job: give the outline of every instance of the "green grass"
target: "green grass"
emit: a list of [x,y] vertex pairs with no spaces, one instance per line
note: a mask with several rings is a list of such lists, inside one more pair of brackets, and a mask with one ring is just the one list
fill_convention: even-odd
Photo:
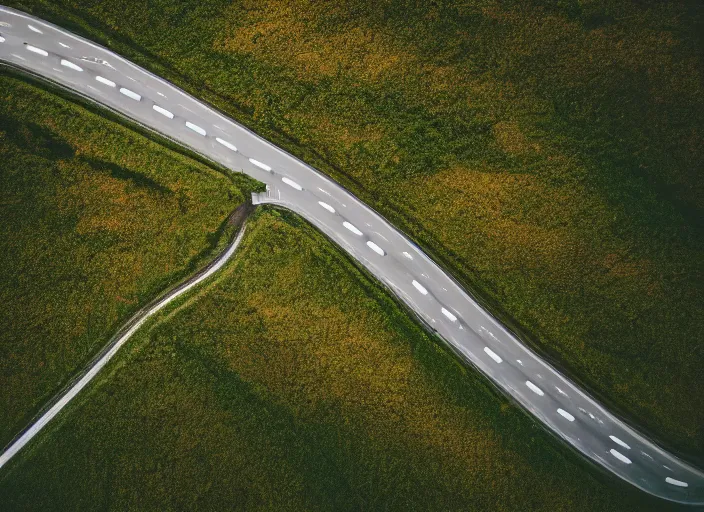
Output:
[[415,3],[350,1],[331,4],[296,1],[154,0],[147,4],[112,0],[17,0],[10,2],[107,45],[210,102],[342,182],[415,239],[523,337],[620,412],[689,457],[704,459],[704,351],[700,333],[704,322],[703,235],[704,161],[704,11],[700,2],[625,2],[611,1]]
[[362,272],[318,232],[294,215],[259,209],[234,259],[212,280],[166,308],[145,325],[96,379],[0,476],[0,496],[6,510],[126,510],[542,510],[665,511],[671,506],[600,473],[555,441],[518,408],[496,395],[481,376],[466,368],[404,312],[375,281]]
[[125,320],[165,288],[195,271],[215,254],[227,215],[244,200],[249,181],[223,174],[149,141],[128,129],[8,74],[0,74],[0,279],[0,376],[0,445],[4,446],[61,387],[103,346]]

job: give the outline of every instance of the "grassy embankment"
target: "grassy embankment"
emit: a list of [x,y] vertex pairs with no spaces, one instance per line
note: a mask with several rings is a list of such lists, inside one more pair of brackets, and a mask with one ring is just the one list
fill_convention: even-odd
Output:
[[700,2],[509,2],[476,1],[443,7],[431,2],[362,2],[312,3],[300,1],[154,1],[147,4],[110,0],[23,0],[9,2],[98,40],[204,98],[344,183],[413,237],[526,338],[621,411],[691,457],[704,455],[704,350],[700,335],[704,320],[702,208],[704,195],[704,91],[703,8]]
[[150,141],[128,129],[5,73],[0,74],[0,298],[3,307],[0,312],[0,445],[4,445],[27,424],[31,417],[89,360],[127,318],[166,287],[196,270],[216,254],[227,215],[244,199],[249,180],[227,176]]
[[480,375],[463,367],[391,300],[383,289],[354,266],[319,233],[294,215],[258,210],[235,257],[214,280],[171,305],[142,328],[86,391],[0,476],[0,495],[6,510],[100,509],[109,510],[556,510],[587,511],[670,510],[669,505],[586,467],[583,462],[559,445],[521,411],[493,393]]

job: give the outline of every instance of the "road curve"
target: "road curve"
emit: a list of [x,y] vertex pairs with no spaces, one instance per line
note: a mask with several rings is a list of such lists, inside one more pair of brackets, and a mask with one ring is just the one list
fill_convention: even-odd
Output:
[[267,185],[267,192],[253,196],[254,203],[273,203],[287,207],[306,218],[367,268],[468,362],[485,374],[493,383],[579,452],[620,478],[655,496],[680,503],[704,504],[704,472],[670,454],[619,419],[529,349],[478,304],[458,284],[415,245],[377,213],[324,175],[169,83],[104,48],[53,25],[13,9],[0,7],[0,60],[61,85],[128,118],[232,170],[245,173]]
[[223,267],[235,252],[243,237],[246,227],[246,218],[236,235],[221,254],[204,268],[187,280],[143,308],[130,319],[81,373],[42,410],[28,427],[11,441],[0,456],[0,469],[53,419],[106,365],[135,332],[143,325],[145,321],[175,299],[214,274]]

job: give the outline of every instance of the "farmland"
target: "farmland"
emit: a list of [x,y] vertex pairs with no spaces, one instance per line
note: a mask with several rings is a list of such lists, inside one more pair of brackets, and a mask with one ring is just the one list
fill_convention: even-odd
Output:
[[58,390],[102,347],[127,318],[168,286],[188,276],[213,257],[222,241],[220,236],[229,213],[243,201],[250,181],[225,175],[185,156],[169,150],[120,125],[9,74],[0,74],[0,293],[3,308],[0,314],[0,410],[0,444],[5,445]]
[[496,394],[477,373],[466,368],[389,297],[386,291],[298,216],[270,209],[259,209],[235,257],[214,279],[166,308],[146,324],[97,378],[0,476],[0,496],[8,510],[98,509],[315,510],[602,510],[606,511],[667,510],[671,507],[601,473],[545,433],[524,412]]
[[702,203],[704,196],[704,47],[704,14],[700,2],[507,2],[477,1],[458,4],[386,2],[223,1],[153,1],[143,4],[112,0],[21,0],[9,2],[108,46],[201,97],[340,181],[417,241],[528,342],[616,410],[689,458],[704,458],[704,352],[700,334],[704,319]]

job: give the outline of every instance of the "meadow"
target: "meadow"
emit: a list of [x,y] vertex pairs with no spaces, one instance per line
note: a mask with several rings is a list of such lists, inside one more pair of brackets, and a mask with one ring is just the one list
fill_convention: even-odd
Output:
[[132,314],[168,287],[193,273],[216,255],[229,213],[244,201],[251,181],[222,173],[164,147],[123,126],[5,71],[0,74],[0,289],[0,376],[0,445],[4,446],[27,425],[34,414],[78,372]]
[[702,213],[704,193],[704,9],[700,2],[540,1],[401,2],[270,0],[206,0],[130,2],[118,0],[14,0],[9,2],[108,46],[206,100],[341,182],[412,237],[525,340],[625,417],[689,459],[704,461],[704,345],[700,339],[704,318],[704,243]]
[[432,337],[373,280],[311,226],[295,215],[268,208],[257,209],[236,255],[220,273],[152,318],[81,395],[0,473],[0,494],[5,510],[399,510],[665,511],[676,509],[600,472],[546,433],[520,409],[496,394],[479,374],[457,363],[456,357]]

